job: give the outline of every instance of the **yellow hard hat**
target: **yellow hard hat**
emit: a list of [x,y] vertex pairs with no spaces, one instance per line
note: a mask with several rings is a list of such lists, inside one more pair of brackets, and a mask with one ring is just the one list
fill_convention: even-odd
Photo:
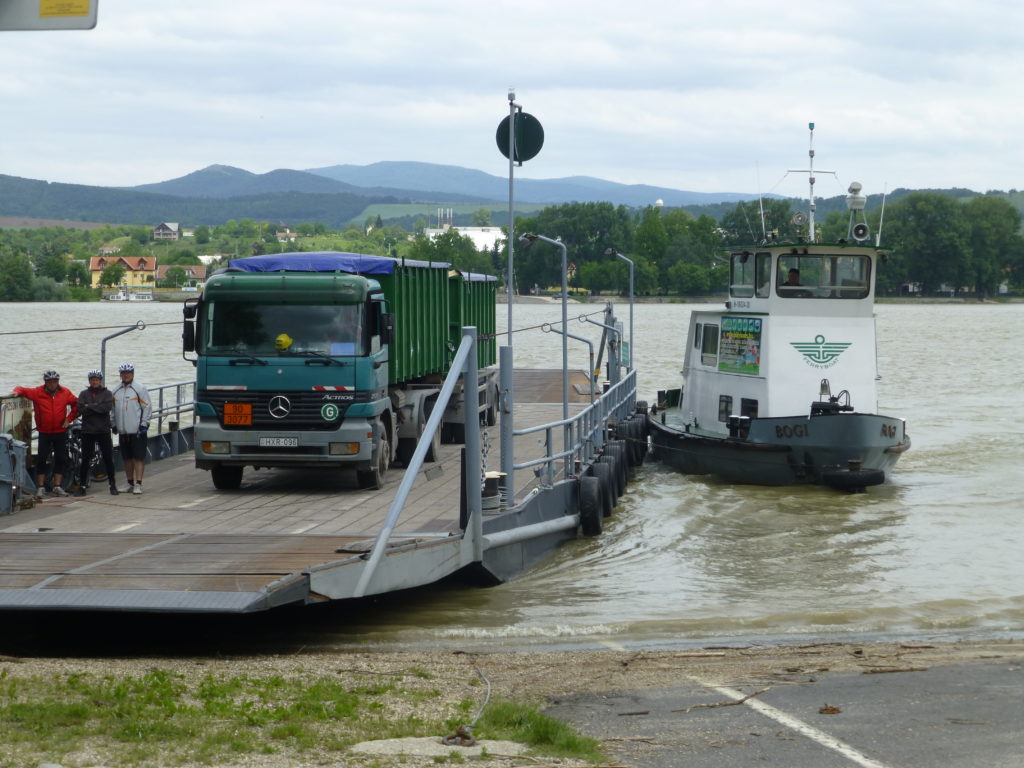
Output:
[[289,349],[293,342],[293,340],[287,333],[280,333],[275,339],[275,345],[276,349],[281,351]]

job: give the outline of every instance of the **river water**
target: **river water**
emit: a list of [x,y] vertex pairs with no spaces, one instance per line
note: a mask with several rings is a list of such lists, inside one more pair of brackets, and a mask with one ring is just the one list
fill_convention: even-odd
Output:
[[[902,457],[889,483],[852,496],[814,487],[778,488],[731,486],[675,473],[652,461],[641,469],[601,537],[574,542],[514,581],[488,589],[445,585],[335,609],[304,628],[303,642],[330,647],[534,647],[601,642],[643,646],[814,639],[910,638],[943,639],[1024,636],[1023,430],[1014,412],[1024,390],[1024,305],[899,305],[878,305],[879,411],[907,418],[914,448]],[[147,386],[191,379],[193,367],[180,356],[180,304],[0,304],[3,346],[0,388],[37,383],[43,369],[55,366],[73,391],[84,385],[84,372],[98,364],[102,337],[142,320],[148,327],[108,341],[107,370],[130,358]],[[688,316],[697,304],[637,305],[636,352],[641,398],[652,401],[656,390],[678,385]],[[533,328],[513,336],[517,365],[554,368],[561,361],[561,337]],[[559,305],[515,305],[513,328],[523,329],[560,319]],[[587,346],[570,339],[570,366],[586,368]],[[601,328],[572,319],[570,332],[598,340]],[[570,318],[600,309],[595,305],[571,305]],[[505,330],[505,306],[498,311],[499,330]],[[628,306],[618,307],[628,329]]]

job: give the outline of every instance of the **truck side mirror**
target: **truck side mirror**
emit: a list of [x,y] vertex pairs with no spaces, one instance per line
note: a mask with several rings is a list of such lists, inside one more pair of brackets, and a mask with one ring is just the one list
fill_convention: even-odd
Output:
[[391,313],[381,313],[380,318],[380,331],[381,343],[389,345],[394,343],[394,315]]
[[186,303],[183,308],[183,314],[184,318],[182,334],[183,353],[195,351],[195,338],[196,340],[195,326],[198,308],[197,303]]

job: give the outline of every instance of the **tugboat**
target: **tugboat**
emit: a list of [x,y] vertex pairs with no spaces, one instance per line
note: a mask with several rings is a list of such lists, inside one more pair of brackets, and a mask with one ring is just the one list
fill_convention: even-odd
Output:
[[784,243],[767,239],[762,244],[729,249],[730,285],[724,311],[698,311],[691,314],[681,388],[661,392],[648,420],[651,443],[658,460],[685,473],[714,475],[729,482],[765,485],[817,484],[855,492],[883,483],[910,444],[904,419],[877,413],[876,331],[873,311],[877,262],[885,251],[871,241],[860,183],[851,183],[847,200],[850,216],[847,238],[831,243],[815,243],[813,149],[810,170],[811,188],[809,216],[797,213],[793,223],[808,226],[807,242]]

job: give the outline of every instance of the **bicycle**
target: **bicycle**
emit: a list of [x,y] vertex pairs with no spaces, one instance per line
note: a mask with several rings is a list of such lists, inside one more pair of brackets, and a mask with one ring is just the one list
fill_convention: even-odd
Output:
[[[68,429],[66,445],[65,466],[65,471],[62,477],[61,487],[66,491],[71,492],[78,483],[82,458],[82,436],[80,420],[76,420]],[[87,487],[90,480],[107,480],[107,474],[102,459],[102,453],[97,447],[93,454],[87,476]],[[52,456],[47,463],[45,482],[46,487],[52,487],[54,468],[54,460]]]

